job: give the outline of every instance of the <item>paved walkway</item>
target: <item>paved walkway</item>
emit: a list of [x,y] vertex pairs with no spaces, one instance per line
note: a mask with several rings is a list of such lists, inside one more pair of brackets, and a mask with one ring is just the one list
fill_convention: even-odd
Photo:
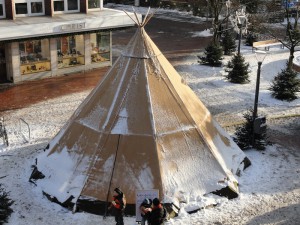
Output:
[[[94,70],[89,72],[74,74],[59,77],[37,80],[15,85],[4,85],[0,84],[0,114],[4,111],[26,107],[41,101],[76,92],[80,92],[86,90],[94,88],[96,84],[100,81],[110,67],[100,69]],[[152,18],[147,25],[146,30],[153,40],[158,46],[159,48],[171,62],[176,60],[180,60],[181,55],[185,55],[191,52],[200,52],[200,49],[204,49],[210,41],[210,37],[194,37],[191,33],[201,31],[211,26],[211,22],[201,22],[197,23],[183,22],[176,22],[166,19]],[[121,50],[128,42],[136,30],[136,28],[132,28],[130,29],[117,31],[113,32],[113,50],[116,46]],[[175,16],[181,16],[179,14]]]
[[49,99],[68,94],[82,91],[94,88],[99,81],[100,81],[110,67],[104,67],[106,68],[96,69],[89,72],[81,73],[74,73],[74,74],[57,77],[38,80],[31,81],[15,85],[0,85],[0,112],[15,109],[26,107],[44,100]]

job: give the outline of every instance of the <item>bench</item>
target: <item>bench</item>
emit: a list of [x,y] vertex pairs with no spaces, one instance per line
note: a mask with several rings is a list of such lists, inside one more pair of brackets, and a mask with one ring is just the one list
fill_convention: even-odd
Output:
[[272,40],[267,40],[263,41],[253,42],[252,49],[252,51],[255,51],[253,50],[261,47],[264,47],[266,51],[269,51],[269,47],[272,46],[279,46],[277,45],[281,46],[282,50],[284,47],[284,45],[282,43],[275,39],[270,39]]

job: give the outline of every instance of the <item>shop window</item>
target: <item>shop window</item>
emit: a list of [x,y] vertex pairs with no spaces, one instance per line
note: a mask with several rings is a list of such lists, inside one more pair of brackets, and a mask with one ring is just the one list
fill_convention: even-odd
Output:
[[54,12],[58,13],[59,12],[79,12],[79,0],[54,0]]
[[88,9],[96,9],[100,8],[100,0],[88,0]]
[[15,11],[17,16],[33,16],[44,15],[44,0],[16,0],[15,3]]
[[51,69],[50,52],[49,44],[49,40],[48,39],[45,39],[41,40],[34,40],[22,42],[19,43],[20,63],[20,70],[22,75],[46,71],[50,71]]
[[110,61],[111,50],[110,47],[110,32],[100,32],[98,33],[92,33],[90,37],[91,41],[91,47],[92,51],[91,52],[91,59],[92,63],[100,63],[106,61]]
[[0,18],[5,18],[5,7],[4,0],[0,0]]
[[58,68],[66,68],[75,66],[84,65],[85,64],[84,49],[84,36],[82,35],[73,35],[75,36],[70,36],[62,37],[57,39],[57,46],[58,64]]

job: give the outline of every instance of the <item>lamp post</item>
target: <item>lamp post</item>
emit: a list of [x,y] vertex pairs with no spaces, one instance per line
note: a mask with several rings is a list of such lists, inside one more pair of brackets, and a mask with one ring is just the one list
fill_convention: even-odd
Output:
[[263,51],[257,50],[259,51],[255,51],[255,55],[258,63],[257,75],[256,84],[255,94],[254,107],[252,118],[253,125],[252,129],[253,127],[252,141],[252,145],[254,145],[255,137],[255,120],[257,117],[258,100],[259,94],[260,80],[261,66],[267,54],[265,51]]
[[242,35],[242,31],[243,23],[245,22],[246,18],[245,16],[238,16],[238,21],[237,25],[239,29],[239,38],[238,51],[238,55],[240,55],[240,48]]
[[231,1],[230,0],[226,1],[225,5],[226,3],[227,13],[227,20],[226,29],[228,29],[229,13],[229,10],[231,5]]
[[237,26],[239,30],[239,38],[238,51],[238,55],[240,55],[240,47],[241,43],[242,31],[243,26],[246,20],[247,20],[244,8],[243,8],[240,10],[236,11]]

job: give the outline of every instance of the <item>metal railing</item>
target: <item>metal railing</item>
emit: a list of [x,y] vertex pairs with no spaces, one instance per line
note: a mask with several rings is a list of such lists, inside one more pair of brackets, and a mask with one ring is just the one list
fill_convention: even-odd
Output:
[[9,145],[7,132],[5,126],[4,122],[4,118],[2,116],[0,119],[0,139],[1,137],[3,141],[3,145],[4,144],[8,146]]
[[[25,140],[27,143],[30,139],[30,134],[31,134],[29,125],[24,119],[20,118],[19,120],[19,124],[20,132],[22,135],[22,136]],[[25,136],[22,129],[22,124],[25,124],[27,128],[28,133],[28,137]]]

